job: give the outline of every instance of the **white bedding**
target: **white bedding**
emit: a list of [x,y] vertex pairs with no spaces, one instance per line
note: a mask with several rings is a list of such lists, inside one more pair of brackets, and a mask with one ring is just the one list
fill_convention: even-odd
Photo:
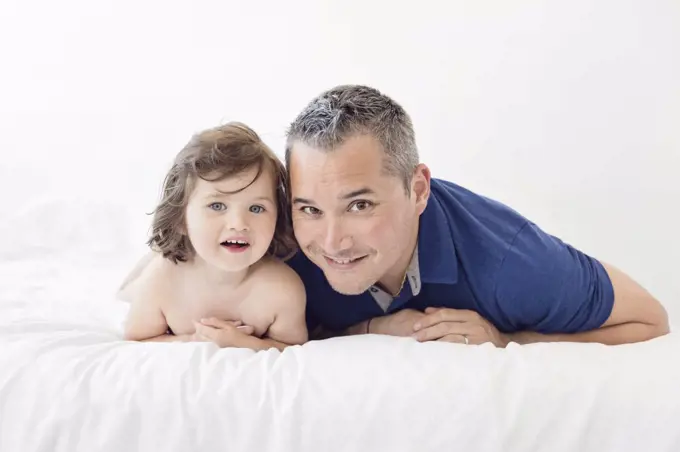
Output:
[[[126,232],[116,236],[103,221],[97,234],[75,234],[73,240],[91,240],[92,244],[78,243],[74,252],[60,241],[39,245],[27,239],[8,241],[0,249],[2,284],[0,292],[0,452],[74,451],[253,451],[497,451],[601,452],[605,451],[680,451],[680,335],[675,334],[647,343],[616,347],[570,344],[544,344],[503,349],[435,343],[419,344],[412,340],[375,336],[334,339],[279,351],[220,350],[210,344],[144,344],[121,341],[119,329],[128,305],[112,300],[115,284],[134,259]],[[14,221],[14,232],[26,226]]]

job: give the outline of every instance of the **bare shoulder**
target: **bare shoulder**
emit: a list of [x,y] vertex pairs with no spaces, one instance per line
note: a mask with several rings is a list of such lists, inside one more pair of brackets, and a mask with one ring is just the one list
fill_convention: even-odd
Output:
[[285,344],[304,344],[308,339],[308,335],[306,323],[306,297],[305,286],[296,272],[289,266],[283,262],[271,258],[262,261],[256,270],[258,274],[253,276],[257,277],[256,288],[257,294],[256,298],[259,302],[259,309],[273,314],[272,322],[266,332],[266,337]]
[[275,298],[288,304],[292,302],[299,303],[304,305],[306,301],[305,287],[301,279],[295,271],[284,262],[271,258],[263,258],[252,277],[257,279],[256,290],[265,292],[270,296],[276,294]]
[[144,256],[138,263],[121,287],[119,291],[119,299],[133,303],[141,299],[146,300],[151,300],[160,299],[173,292],[173,282],[177,280],[177,274],[180,270],[177,265],[168,260],[158,253],[153,252]]

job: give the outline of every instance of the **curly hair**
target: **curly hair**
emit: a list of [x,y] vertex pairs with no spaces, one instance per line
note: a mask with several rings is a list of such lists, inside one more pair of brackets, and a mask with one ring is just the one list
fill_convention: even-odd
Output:
[[195,250],[185,232],[186,208],[189,197],[198,178],[208,181],[218,181],[235,176],[257,166],[257,175],[244,189],[255,181],[266,170],[272,171],[276,185],[277,218],[274,237],[266,254],[285,260],[295,253],[297,246],[292,230],[289,203],[286,192],[288,182],[285,167],[273,152],[260,138],[256,132],[244,124],[237,122],[231,122],[224,125],[205,130],[193,136],[177,155],[172,166],[164,179],[161,200],[154,211],[150,237],[147,243],[150,247],[175,263],[188,261],[195,256]]

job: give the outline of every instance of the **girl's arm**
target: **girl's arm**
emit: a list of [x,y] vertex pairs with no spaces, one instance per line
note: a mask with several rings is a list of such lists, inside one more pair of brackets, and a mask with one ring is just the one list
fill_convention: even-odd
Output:
[[170,279],[164,276],[162,261],[149,262],[149,268],[135,281],[135,289],[130,298],[130,309],[125,323],[124,334],[124,339],[134,341],[161,341],[165,342],[183,340],[183,336],[176,336],[168,334],[168,325],[162,309],[162,301],[166,295]]

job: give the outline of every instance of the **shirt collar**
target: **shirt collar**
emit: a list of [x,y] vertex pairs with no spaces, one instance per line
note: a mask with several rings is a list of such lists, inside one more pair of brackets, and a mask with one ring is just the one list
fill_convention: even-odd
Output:
[[420,277],[423,283],[446,284],[455,284],[458,279],[458,265],[457,256],[454,244],[453,235],[449,221],[444,209],[434,193],[431,193],[426,207],[419,220],[418,247],[419,251],[418,256]]
[[[400,297],[404,290],[409,290],[410,287],[411,298],[417,296],[420,292],[422,286],[419,267],[418,248],[417,243],[407,269],[404,284],[399,295]],[[369,287],[369,291],[379,306],[386,312],[394,299],[391,295],[376,285]]]

